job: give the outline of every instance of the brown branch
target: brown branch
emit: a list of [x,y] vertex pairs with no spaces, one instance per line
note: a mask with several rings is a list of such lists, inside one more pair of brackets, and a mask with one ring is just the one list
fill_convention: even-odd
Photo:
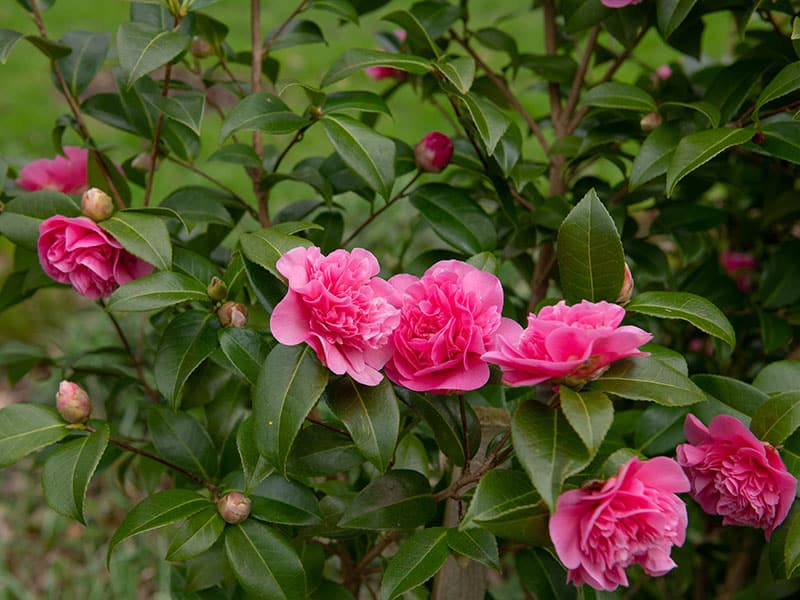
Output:
[[601,26],[599,24],[594,27],[590,33],[586,48],[575,75],[562,116],[565,125],[568,125],[576,108],[581,89],[585,79],[591,57],[596,45]]
[[357,564],[355,568],[360,572],[365,570],[373,560],[381,555],[383,551],[399,537],[399,532],[393,531],[380,538],[366,554],[362,558]]
[[228,76],[234,85],[241,96],[246,96],[247,94],[246,90],[242,86],[239,80],[230,68],[223,54],[220,57],[220,64],[225,72]]
[[311,423],[321,426],[329,430],[333,431],[350,439],[351,439],[350,434],[346,431],[341,429],[321,420],[316,418],[309,415],[304,418]]
[[[557,26],[555,20],[555,11],[554,0],[544,0],[543,9],[545,36],[545,48],[547,56],[555,56],[557,48]],[[548,85],[551,113],[551,118],[558,137],[562,137],[561,124],[561,96],[560,85],[555,82],[549,82]]]
[[[149,206],[157,160],[159,147],[165,119],[163,111],[159,111],[150,152],[147,176],[143,202],[144,207]],[[161,95],[166,98],[168,94],[171,78],[172,68],[172,64],[168,63],[165,67]]]
[[[263,53],[260,36],[260,0],[251,0],[251,44],[252,48],[251,71],[251,93],[258,93],[261,88]],[[261,188],[263,168],[250,169],[253,191],[257,201],[258,211],[258,219],[262,227],[270,227],[270,222],[267,192]],[[262,131],[256,130],[253,133],[253,148],[260,161],[264,160]]]
[[507,432],[492,451],[487,456],[483,463],[474,471],[470,471],[465,468],[461,476],[456,480],[450,483],[448,487],[433,495],[433,501],[438,502],[451,498],[458,498],[459,491],[464,487],[480,480],[489,470],[505,461],[513,450],[513,447],[508,447],[504,449],[504,446],[510,438],[510,432]]
[[309,124],[302,127],[295,133],[293,137],[281,153],[276,160],[273,168],[273,172],[277,172],[280,165],[292,147],[301,140],[305,132],[312,125]]
[[303,11],[306,7],[307,0],[301,0],[301,1],[292,12],[275,30],[264,43],[263,48],[263,54],[265,58],[268,55],[269,51],[276,40],[295,17]]

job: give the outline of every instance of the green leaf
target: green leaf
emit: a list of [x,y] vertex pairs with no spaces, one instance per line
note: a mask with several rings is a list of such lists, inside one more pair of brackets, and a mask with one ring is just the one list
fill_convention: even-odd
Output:
[[333,413],[346,427],[359,451],[382,473],[387,469],[392,459],[399,431],[400,415],[397,398],[390,382],[386,379],[376,386],[364,386],[346,376],[334,384],[329,393],[327,402]]
[[260,130],[272,134],[278,134],[293,133],[309,122],[297,115],[277,96],[264,92],[258,92],[245,97],[229,111],[222,126],[219,139],[220,143],[238,131],[247,130]]
[[213,442],[210,436],[203,426],[194,418],[183,412],[175,412],[162,406],[154,406],[149,410],[147,424],[155,447],[159,455],[176,465],[198,476],[207,481],[213,479],[217,472],[217,453]]
[[269,348],[262,336],[253,330],[238,328],[223,328],[218,331],[219,345],[225,355],[238,372],[252,385],[256,385],[260,370],[269,352]]
[[612,109],[629,110],[648,113],[657,111],[657,105],[651,95],[635,85],[616,82],[606,82],[593,87],[584,94],[581,99],[583,104],[596,107]]
[[178,95],[165,97],[160,94],[144,94],[143,98],[172,120],[185,126],[197,136],[201,136],[201,127],[205,106],[205,94],[198,92],[185,92]]
[[109,311],[122,312],[130,311],[135,312],[157,310],[178,304],[189,302],[208,302],[206,284],[186,275],[166,271],[162,271],[130,282],[117,289],[109,299],[107,307]]
[[0,63],[6,64],[9,53],[16,43],[23,37],[23,33],[8,29],[0,29]]
[[414,74],[427,74],[432,68],[432,63],[428,59],[413,55],[362,49],[349,49],[344,52],[325,75],[320,83],[320,87],[326,87],[348,76],[354,72],[358,72],[370,66],[384,66],[393,67]]
[[704,100],[719,108],[722,123],[730,120],[745,100],[750,97],[753,91],[759,84],[764,72],[769,69],[771,65],[769,61],[761,59],[740,59],[718,71],[706,89]]
[[496,231],[492,221],[480,206],[465,190],[442,183],[429,183],[416,188],[411,195],[411,204],[420,211],[425,219],[442,239],[466,254],[477,254],[481,252],[494,250],[497,243]]
[[436,65],[437,69],[456,89],[459,93],[464,94],[468,93],[473,83],[475,75],[475,63],[472,58],[464,57],[447,57]]
[[633,297],[625,307],[627,311],[668,319],[681,319],[690,323],[699,329],[727,343],[731,348],[735,347],[736,342],[734,329],[725,315],[718,307],[708,300],[700,296],[684,292],[655,291],[653,292],[644,292]]
[[800,391],[787,391],[770,396],[757,408],[752,417],[751,429],[756,436],[774,446],[780,446],[800,425]]
[[225,550],[230,565],[237,578],[246,591],[257,597],[273,600],[293,600],[306,597],[306,578],[302,563],[295,550],[287,540],[272,528],[253,519],[248,519],[238,525],[227,529],[225,535]]
[[699,374],[692,376],[692,381],[696,384],[705,392],[720,402],[752,418],[756,410],[768,397],[766,392],[739,380],[719,375],[709,374]]
[[208,162],[217,161],[231,163],[253,168],[261,168],[261,162],[252,147],[246,144],[240,143],[232,143],[220,147],[207,158]]
[[534,548],[530,550],[521,552],[516,555],[517,567],[523,584],[528,593],[539,600],[574,600],[577,596],[577,589],[567,582],[565,570],[557,560],[544,548]]
[[290,250],[299,246],[308,247],[312,245],[309,240],[284,233],[272,227],[240,235],[240,242],[244,255],[250,260],[266,269],[276,277],[282,279],[284,278],[276,268],[276,263],[281,256]]
[[346,528],[376,530],[412,529],[425,524],[435,515],[436,505],[431,494],[429,482],[424,475],[416,471],[395,469],[372,481],[353,498],[339,521],[339,525]]
[[763,89],[756,102],[754,111],[757,116],[762,106],[772,101],[782,97],[800,88],[800,60],[785,66]]
[[561,408],[569,423],[582,440],[591,457],[594,456],[602,443],[613,421],[614,415],[613,404],[607,396],[600,392],[576,392],[565,386],[561,386],[560,391]]
[[485,529],[474,527],[463,530],[452,528],[447,530],[447,543],[452,550],[464,556],[498,570],[500,569],[498,546],[495,536]]
[[[273,39],[270,49],[272,51],[294,46],[321,43],[326,43],[322,30],[316,23],[308,20],[299,20],[295,19],[288,22],[280,32],[277,28],[267,33],[264,40]],[[277,37],[273,37],[277,32]]]
[[126,87],[130,88],[139,78],[171,61],[187,47],[191,41],[191,36],[174,31],[162,31],[152,28],[141,23],[129,22],[120,25],[116,33],[117,53],[120,64],[126,75]]
[[[467,454],[464,441],[464,433],[460,410],[460,399],[454,395],[430,395],[414,393],[409,396],[408,400],[412,407],[430,427],[442,452],[457,466],[462,466],[466,464]],[[464,405],[467,424],[467,438],[469,442],[470,459],[480,447],[480,425],[477,416],[469,403],[465,401]]]
[[318,524],[322,522],[318,499],[311,489],[300,484],[286,479],[282,476],[276,474],[266,478],[251,492],[252,516],[271,523],[298,526],[306,526]]
[[776,393],[800,389],[800,360],[785,360],[770,363],[760,371],[753,381],[753,386],[768,394]]
[[185,561],[205,552],[219,539],[225,527],[225,523],[215,506],[210,506],[186,520],[184,524],[179,528],[171,538],[170,544],[166,556],[167,561]]
[[243,468],[245,492],[248,492],[266,478],[273,469],[271,465],[259,454],[255,441],[255,424],[252,415],[249,416],[240,423],[237,430],[237,447]]
[[390,115],[392,114],[384,98],[377,94],[365,91],[342,91],[329,94],[326,97],[322,107],[323,114],[334,113],[349,110],[354,110],[371,113],[379,113]]
[[448,529],[441,527],[434,527],[416,532],[404,541],[397,552],[389,560],[383,578],[381,588],[381,600],[393,600],[420,585],[435,575],[444,564],[450,554],[448,543]]
[[800,288],[797,284],[797,279],[800,275],[800,266],[796,259],[797,253],[800,249],[800,240],[787,240],[780,244],[777,251],[767,262],[764,268],[759,287],[759,298],[764,308],[773,309],[780,308],[791,304],[800,299]]
[[310,0],[309,10],[314,9],[329,12],[355,24],[359,22],[358,14],[352,4],[347,0]]
[[623,284],[625,265],[624,254],[621,241],[613,220],[593,189],[591,189],[566,217],[559,228],[557,254],[563,292],[567,302],[572,303],[585,299],[595,302],[602,300],[615,301]]
[[286,473],[289,452],[305,419],[326,387],[328,376],[328,370],[318,362],[309,346],[303,344],[292,347],[278,345],[269,354],[259,375],[253,402],[253,413],[256,426],[256,443],[260,453],[282,474]]
[[80,216],[82,209],[68,196],[56,191],[37,191],[21,194],[6,203],[0,215],[0,233],[15,244],[36,254],[39,235],[39,226],[45,219],[57,215],[72,217]]
[[382,195],[385,199],[389,199],[395,176],[394,166],[396,147],[392,140],[377,133],[360,122],[342,115],[325,115],[322,120],[328,138],[345,164],[363,180],[369,187]]
[[547,408],[534,401],[528,401],[520,406],[512,417],[512,440],[516,455],[541,497],[552,511],[566,477],[577,472],[589,463],[590,457],[581,439],[571,427],[561,411]]
[[661,103],[661,108],[676,107],[689,109],[703,114],[708,120],[711,127],[714,128],[719,127],[721,116],[718,108],[709,102],[704,101],[688,102],[670,101]]
[[408,44],[414,52],[419,52],[427,54],[431,54],[436,57],[440,56],[441,51],[431,37],[426,29],[412,12],[405,10],[398,10],[382,16],[382,20],[391,22],[397,24],[406,32]]
[[0,468],[13,464],[31,452],[54,443],[65,437],[70,431],[65,423],[54,409],[34,404],[12,404],[0,410]]
[[608,372],[588,385],[588,389],[596,390],[633,400],[650,401],[667,406],[685,406],[704,401],[706,396],[690,379],[667,364],[652,357],[636,357],[614,362]]
[[108,445],[110,429],[107,423],[103,423],[91,434],[69,442],[61,446],[47,458],[42,473],[42,481],[45,499],[50,507],[66,517],[77,520],[85,525],[84,504],[89,483]]
[[660,454],[672,454],[678,444],[685,440],[683,428],[685,419],[688,409],[684,407],[672,407],[653,405],[644,411],[637,420],[634,436],[634,442],[638,451],[647,456],[654,456]]
[[786,539],[784,545],[784,554],[786,577],[791,578],[795,576],[795,572],[800,566],[800,520],[795,516],[790,515],[787,520],[789,527],[786,533]]
[[347,471],[363,462],[363,458],[349,437],[317,425],[312,425],[301,430],[290,453],[286,471],[294,477],[330,476]]
[[159,270],[166,271],[170,269],[172,262],[172,247],[168,230],[163,220],[159,217],[138,212],[118,211],[110,218],[99,223],[100,227],[109,233],[127,250],[136,256],[151,264]]
[[183,388],[189,376],[217,347],[217,335],[214,328],[216,317],[213,313],[196,310],[192,310],[181,313],[171,321],[164,330],[156,354],[154,369],[156,385],[171,407],[177,409],[180,405]]
[[474,94],[470,93],[461,97],[470,115],[472,121],[489,155],[493,154],[496,146],[509,126],[511,122],[501,110],[492,102]]
[[745,143],[753,136],[752,128],[720,128],[698,132],[682,138],[674,152],[667,171],[667,181],[666,186],[667,196],[671,196],[678,182],[686,176],[728,148]]
[[664,39],[668,39],[677,28],[682,24],[689,14],[698,0],[657,0],[657,19],[658,27]]
[[796,164],[800,163],[800,123],[793,121],[789,121],[784,118],[777,117],[768,121],[761,123],[761,131],[764,135],[763,143],[757,145],[751,141],[742,148],[746,150],[790,161]]
[[59,42],[72,50],[69,55],[56,61],[72,97],[77,98],[87,88],[104,63],[112,36],[108,32],[69,31],[63,34]]
[[175,190],[160,203],[159,207],[173,210],[180,215],[188,230],[202,224],[218,224],[228,226],[233,226],[234,222],[225,205],[234,199],[228,194],[205,186],[190,185]]
[[632,190],[653,179],[666,173],[671,160],[681,136],[679,125],[672,123],[665,123],[650,133],[643,143],[632,164],[630,178],[630,186]]
[[54,41],[30,34],[24,36],[25,39],[40,51],[43,55],[52,60],[56,60],[69,55],[73,51],[69,47]]
[[209,500],[192,491],[181,489],[172,489],[164,491],[157,492],[147,497],[129,511],[113,535],[109,543],[106,564],[109,565],[111,556],[117,545],[126,539],[144,532],[153,530],[188,518],[211,505]]

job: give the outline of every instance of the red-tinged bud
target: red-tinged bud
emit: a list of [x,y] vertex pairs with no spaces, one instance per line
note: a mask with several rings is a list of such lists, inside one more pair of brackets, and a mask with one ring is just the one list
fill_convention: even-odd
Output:
[[224,521],[230,524],[237,524],[242,522],[249,516],[251,508],[251,502],[249,498],[238,492],[230,492],[221,498],[217,503],[218,511]]
[[92,408],[91,402],[86,391],[78,385],[69,381],[65,380],[60,382],[58,391],[56,397],[57,410],[65,421],[72,424],[79,423],[85,423],[88,421]]
[[765,136],[763,132],[759,130],[753,135],[751,139],[752,143],[756,144],[757,145],[762,145],[765,141]]
[[640,121],[640,126],[643,131],[651,131],[655,129],[661,125],[662,119],[659,113],[655,112],[651,112],[643,116]]
[[634,287],[634,282],[628,265],[626,263],[623,283],[616,301],[617,304],[627,304],[632,296]]
[[114,213],[114,205],[110,196],[103,191],[97,188],[89,188],[83,195],[81,203],[82,211],[83,215],[97,222],[108,219]]
[[373,66],[365,68],[365,74],[369,77],[375,80],[379,80],[391,78],[401,81],[405,80],[407,76],[407,73],[401,70],[392,67],[384,66]]
[[225,327],[242,328],[246,326],[248,318],[248,312],[245,306],[237,302],[227,301],[218,309],[217,314],[221,324]]
[[437,131],[428,134],[421,140],[417,144],[414,149],[414,153],[417,165],[421,171],[433,173],[438,173],[445,169],[451,161],[453,153],[453,144],[451,139],[446,135]]
[[213,54],[213,49],[209,43],[203,38],[198,36],[194,36],[190,48],[191,54],[198,58],[204,58]]
[[214,275],[208,285],[207,292],[209,297],[216,302],[222,301],[227,297],[228,291],[227,287],[224,281]]

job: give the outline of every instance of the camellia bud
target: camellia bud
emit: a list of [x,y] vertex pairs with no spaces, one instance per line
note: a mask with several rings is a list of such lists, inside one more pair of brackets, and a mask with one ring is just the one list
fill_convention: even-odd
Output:
[[142,152],[135,157],[131,162],[130,166],[134,169],[142,171],[148,171],[152,164],[150,153]]
[[625,304],[629,302],[633,292],[634,287],[634,283],[631,272],[628,265],[626,263],[623,283],[616,301],[617,304]]
[[227,297],[228,291],[227,287],[224,281],[214,275],[208,285],[207,292],[209,297],[216,302],[222,301]]
[[643,131],[651,131],[655,129],[661,125],[662,119],[659,113],[655,112],[651,112],[643,116],[640,121],[640,126]]
[[249,516],[251,508],[251,502],[249,498],[238,492],[230,492],[221,498],[217,503],[218,510],[224,521],[230,524],[237,524],[242,522]]
[[56,395],[57,410],[64,420],[69,423],[85,423],[88,421],[92,408],[91,402],[86,391],[78,385],[66,380],[62,380],[59,385],[59,389]]
[[406,80],[407,73],[401,70],[392,67],[384,66],[371,66],[364,69],[367,76],[375,80],[379,80],[391,78],[400,81]]
[[200,58],[204,58],[210,56],[213,52],[211,45],[203,38],[198,36],[194,36],[191,45],[190,50],[192,54],[196,57]]
[[248,312],[245,306],[237,302],[227,301],[218,309],[217,314],[221,324],[226,327],[242,328],[246,326],[248,318]]
[[82,211],[83,215],[95,221],[102,221],[108,219],[113,213],[114,209],[114,205],[110,196],[103,191],[97,188],[89,188],[83,195],[81,203]]
[[421,140],[417,144],[414,149],[415,159],[418,167],[421,171],[433,173],[439,173],[447,167],[451,160],[453,153],[453,145],[451,139],[446,135],[437,131],[428,134]]

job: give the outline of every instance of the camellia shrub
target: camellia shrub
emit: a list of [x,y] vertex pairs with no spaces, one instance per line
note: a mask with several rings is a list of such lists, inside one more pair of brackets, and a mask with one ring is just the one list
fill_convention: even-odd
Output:
[[[0,363],[12,385],[33,371],[50,391],[0,409],[0,466],[9,466],[36,451],[46,503],[63,515],[85,523],[85,499],[92,477],[112,472],[133,497],[117,530],[108,532],[108,556],[137,534],[169,527],[167,556],[175,598],[401,598],[783,598],[800,594],[800,523],[795,506],[800,459],[799,265],[800,65],[794,2],[734,0],[538,0],[509,20],[480,20],[474,1],[426,1],[394,6],[385,0],[303,0],[267,22],[261,0],[249,1],[252,45],[233,47],[226,24],[206,13],[215,0],[149,0],[130,3],[130,19],[113,32],[48,34],[47,0],[17,0],[32,19],[32,31],[0,30],[0,61],[14,60],[14,46],[30,43],[47,56],[66,114],[54,116],[54,153],[15,170],[0,162],[0,232],[13,246],[13,266],[0,289],[0,311],[29,300],[40,288],[60,286],[102,317],[117,341],[75,354],[13,340],[0,344]],[[379,45],[330,54],[326,71],[310,81],[293,78],[292,47],[325,39],[319,20],[353,30],[378,10]],[[440,116],[440,126],[418,140],[384,134],[400,90]],[[205,182],[153,192],[166,163]],[[507,27],[523,20],[541,40],[541,54],[524,53]],[[112,127],[142,139],[143,153],[117,156]],[[210,163],[224,163],[250,190],[239,194],[207,171]],[[703,52],[710,22],[731,50],[719,62]],[[670,64],[651,64],[641,45],[670,50]],[[305,190],[302,201],[283,201],[286,182]],[[209,125],[221,131],[216,145],[199,144]]]

